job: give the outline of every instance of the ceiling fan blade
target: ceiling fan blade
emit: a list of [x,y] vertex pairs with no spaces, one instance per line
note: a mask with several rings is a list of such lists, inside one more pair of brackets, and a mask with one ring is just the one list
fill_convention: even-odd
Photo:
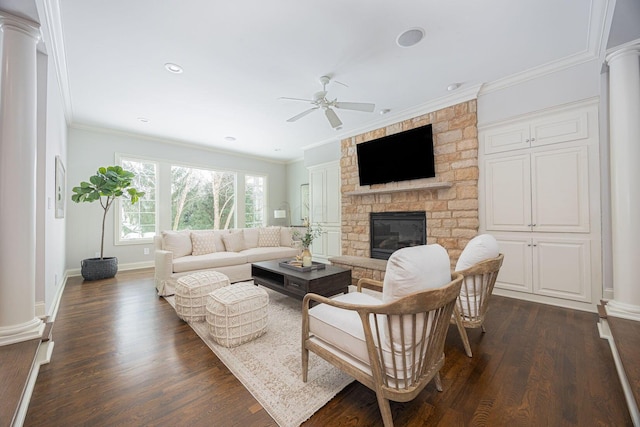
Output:
[[334,105],[337,108],[352,110],[367,112],[373,112],[375,108],[375,104],[369,103],[344,102],[335,102]]
[[292,100],[297,101],[301,101],[313,103],[314,101],[310,99],[293,98],[291,97],[280,97],[277,99]]
[[331,125],[334,129],[342,125],[341,121],[333,110],[329,108],[325,108],[325,114]]
[[296,121],[301,118],[307,115],[313,111],[319,108],[320,107],[313,107],[313,108],[306,110],[299,114],[288,119],[287,122],[292,122]]

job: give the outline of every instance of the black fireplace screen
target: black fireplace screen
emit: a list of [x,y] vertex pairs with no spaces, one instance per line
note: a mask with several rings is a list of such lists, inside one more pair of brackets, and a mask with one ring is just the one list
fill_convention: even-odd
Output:
[[388,259],[393,252],[401,248],[411,246],[422,245],[426,244],[426,216],[424,211],[420,212],[392,212],[370,213],[370,226],[371,258],[382,259]]

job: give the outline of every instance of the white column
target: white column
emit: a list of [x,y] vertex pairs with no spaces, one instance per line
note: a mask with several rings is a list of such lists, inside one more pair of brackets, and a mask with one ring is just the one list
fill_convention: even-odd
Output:
[[38,25],[32,22],[0,12],[0,346],[37,338],[42,335],[44,324],[35,315],[35,252],[36,224],[35,218],[36,198],[36,117],[37,74],[36,61],[36,45],[39,38]]
[[610,105],[609,109],[610,131],[610,156],[612,223],[613,272],[614,299],[606,305],[607,312],[612,315],[640,321],[640,158],[640,42],[619,49],[609,54],[606,59],[609,66],[609,83]]

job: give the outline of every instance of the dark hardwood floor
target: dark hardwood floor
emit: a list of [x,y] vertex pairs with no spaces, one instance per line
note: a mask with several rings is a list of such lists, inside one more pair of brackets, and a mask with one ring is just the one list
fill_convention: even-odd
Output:
[[[155,295],[152,269],[134,272],[120,272],[116,279],[83,283],[81,278],[69,278],[53,330],[55,346],[51,363],[41,367],[24,426],[275,426],[274,421],[187,325],[178,319],[170,305]],[[474,358],[466,357],[456,329],[452,326],[447,337],[445,366],[441,372],[445,391],[437,392],[431,383],[412,403],[391,403],[396,426],[632,426],[607,340],[599,339],[596,324],[598,315],[494,296],[486,324],[487,332],[468,330]],[[352,383],[303,425],[308,426],[379,426],[381,421],[374,393],[357,383]]]

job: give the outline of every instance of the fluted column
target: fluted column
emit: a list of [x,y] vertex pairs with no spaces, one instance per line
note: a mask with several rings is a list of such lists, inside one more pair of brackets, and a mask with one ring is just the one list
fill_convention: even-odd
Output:
[[35,316],[35,251],[36,227],[35,215],[36,201],[36,152],[37,86],[36,45],[39,39],[38,24],[0,12],[0,346],[40,337],[44,328],[42,321]]
[[619,49],[609,54],[606,59],[609,67],[609,96],[611,195],[612,221],[613,276],[614,299],[606,305],[608,314],[640,321],[640,150],[640,42]]

